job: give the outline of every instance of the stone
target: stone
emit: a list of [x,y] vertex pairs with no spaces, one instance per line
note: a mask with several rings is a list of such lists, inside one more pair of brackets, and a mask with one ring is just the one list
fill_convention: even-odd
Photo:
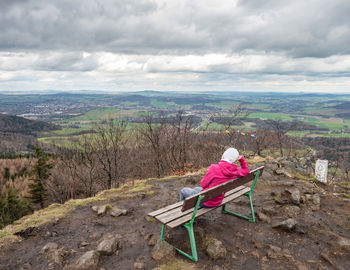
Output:
[[300,191],[299,189],[295,188],[288,188],[284,190],[286,191],[284,192],[290,193],[291,197],[291,200],[294,204],[299,205],[300,203],[301,198]]
[[99,253],[96,251],[94,249],[83,254],[70,269],[81,270],[96,270],[99,262]]
[[125,209],[120,209],[116,207],[113,207],[110,213],[111,216],[116,217],[124,215],[127,215],[128,211]]
[[64,258],[66,254],[66,252],[62,249],[64,248],[59,248],[61,249],[56,249],[48,253],[47,256],[49,262],[60,266],[63,266],[64,262]]
[[237,260],[238,258],[235,253],[232,253],[231,256],[232,259]]
[[155,246],[159,238],[159,235],[153,234],[149,237],[148,244],[150,246]]
[[53,242],[50,242],[48,243],[42,248],[40,253],[46,253],[53,250],[58,249],[58,244]]
[[95,212],[100,216],[100,215],[104,215],[106,213],[107,209],[107,205],[103,205],[99,206],[95,205],[94,207],[93,205],[91,209]]
[[84,241],[80,243],[80,247],[85,247],[89,245],[89,243],[85,241]]
[[134,262],[134,269],[145,269],[145,264],[142,262]]
[[159,239],[158,240],[152,251],[152,253],[151,255],[154,260],[159,261],[169,260],[175,256],[175,250],[171,245],[166,242]]
[[272,225],[272,228],[280,228],[285,230],[292,231],[295,227],[297,224],[296,220],[291,218],[289,218],[289,219],[281,221],[274,222]]
[[320,257],[329,263],[333,266],[334,266],[334,264],[330,258],[329,257],[327,253],[326,252],[322,252],[321,254],[320,252]]
[[279,247],[271,245],[269,245],[269,249],[267,251],[267,257],[273,259],[277,259],[278,257],[282,257],[281,251],[283,250]]
[[320,205],[320,195],[316,193],[316,195],[315,193],[312,197],[312,200],[315,205]]
[[338,235],[338,240],[337,242],[339,246],[345,250],[349,250],[350,252],[350,240],[346,238],[339,236]]
[[260,220],[269,224],[271,223],[271,218],[264,214],[265,213],[259,212],[258,211],[258,216],[259,220]]
[[252,257],[257,258],[255,259],[259,259],[259,257],[260,257],[258,252],[256,251],[252,251],[251,253]]
[[287,170],[283,169],[276,169],[274,172],[276,173],[274,174],[286,176],[287,177],[292,178],[292,176]]
[[210,242],[207,247],[206,250],[207,253],[210,258],[216,261],[216,260],[225,258],[227,251],[222,242],[216,239],[215,240]]
[[289,205],[285,206],[284,210],[288,217],[293,218],[297,217],[300,214],[301,210],[298,206],[294,205]]
[[101,255],[103,256],[107,255],[107,256],[111,255],[116,252],[117,249],[121,247],[121,244],[118,238],[120,237],[111,236],[107,236],[101,241],[97,248],[97,252]]
[[262,208],[262,211],[266,214],[272,216],[276,215],[277,213],[276,208],[273,206],[266,206]]
[[301,204],[300,203],[301,196],[300,195],[300,191],[297,189],[295,189],[291,194],[292,202],[297,205]]

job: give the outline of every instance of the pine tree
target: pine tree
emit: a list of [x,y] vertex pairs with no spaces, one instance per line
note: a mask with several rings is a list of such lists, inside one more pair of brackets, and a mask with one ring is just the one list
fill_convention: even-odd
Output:
[[7,199],[7,210],[9,219],[9,223],[11,223],[16,220],[20,218],[28,213],[28,207],[27,203],[18,196],[18,191],[14,189],[10,189],[8,190]]
[[39,204],[42,209],[44,206],[44,202],[47,196],[47,193],[45,188],[45,184],[46,180],[50,177],[50,169],[52,168],[52,164],[49,163],[48,158],[44,151],[43,151],[38,147],[36,147],[34,157],[36,157],[37,161],[35,165],[34,164],[34,169],[32,174],[33,176],[32,181],[33,182],[29,184],[29,193],[32,195],[28,198],[30,198],[33,204]]
[[4,196],[0,194],[0,229],[2,229],[6,224],[6,205],[7,207],[6,203],[6,200]]

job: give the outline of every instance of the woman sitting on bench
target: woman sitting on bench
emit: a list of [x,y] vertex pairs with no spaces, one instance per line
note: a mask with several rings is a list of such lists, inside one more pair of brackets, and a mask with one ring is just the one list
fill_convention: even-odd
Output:
[[[209,167],[207,172],[204,176],[201,181],[201,187],[190,188],[186,187],[181,190],[180,197],[180,202],[188,197],[189,197],[230,180],[248,175],[250,171],[246,162],[243,156],[234,148],[228,148],[223,154],[221,161],[217,164],[213,164]],[[220,206],[221,203],[224,198],[225,194],[222,194],[200,205],[207,208]],[[234,164],[237,160],[240,162],[240,167]]]

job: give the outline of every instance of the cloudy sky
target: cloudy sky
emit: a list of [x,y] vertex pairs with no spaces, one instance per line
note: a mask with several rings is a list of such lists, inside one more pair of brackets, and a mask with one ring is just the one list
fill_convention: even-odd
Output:
[[0,91],[39,90],[49,89],[64,90],[77,90],[82,89],[115,91],[160,90],[216,90],[342,92],[350,93],[350,1],[346,0],[210,0],[0,0]]

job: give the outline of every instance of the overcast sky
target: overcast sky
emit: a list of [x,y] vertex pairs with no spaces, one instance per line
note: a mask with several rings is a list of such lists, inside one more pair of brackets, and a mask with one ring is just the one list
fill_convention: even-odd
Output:
[[350,94],[350,1],[346,0],[214,0],[28,0],[0,0],[0,91],[37,90],[51,89],[60,90],[77,90],[82,89],[115,91],[158,90],[218,90],[273,91],[346,92]]

